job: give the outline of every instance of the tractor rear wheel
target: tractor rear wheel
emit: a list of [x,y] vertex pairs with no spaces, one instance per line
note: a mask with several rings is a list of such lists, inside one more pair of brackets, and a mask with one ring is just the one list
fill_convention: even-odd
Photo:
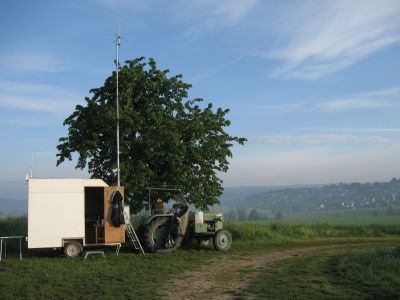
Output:
[[213,238],[213,242],[215,250],[220,251],[227,251],[230,249],[232,242],[232,236],[230,232],[226,230],[222,229],[222,230],[217,231]]
[[144,242],[147,249],[152,252],[165,253],[173,252],[179,248],[181,244],[182,240],[182,235],[177,235],[176,237],[172,237],[170,230],[170,217],[160,217],[153,220],[144,230]]

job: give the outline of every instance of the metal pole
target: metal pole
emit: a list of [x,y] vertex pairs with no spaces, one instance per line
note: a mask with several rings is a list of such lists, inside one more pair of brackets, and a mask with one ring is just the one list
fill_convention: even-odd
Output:
[[117,121],[117,127],[116,131],[117,137],[117,186],[120,187],[120,160],[119,155],[120,157],[119,142],[119,52],[120,40],[120,36],[118,33],[116,36],[116,101]]
[[22,238],[19,239],[20,253],[20,260],[22,260],[22,253],[21,244],[21,240]]
[[151,211],[150,213],[151,207],[151,189],[149,189],[148,198],[149,196],[148,201],[148,205],[149,213],[151,216]]

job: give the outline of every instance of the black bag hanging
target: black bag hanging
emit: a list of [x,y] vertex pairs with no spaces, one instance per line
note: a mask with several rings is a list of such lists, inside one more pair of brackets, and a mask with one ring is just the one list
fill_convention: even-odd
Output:
[[119,191],[114,191],[111,196],[111,207],[112,205],[111,220],[112,224],[116,227],[120,227],[120,225],[125,223],[124,220],[124,212],[123,201],[123,197]]

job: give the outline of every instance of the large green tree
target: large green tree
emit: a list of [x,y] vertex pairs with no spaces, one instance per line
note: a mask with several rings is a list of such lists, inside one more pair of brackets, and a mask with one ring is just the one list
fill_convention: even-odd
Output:
[[[218,177],[218,173],[227,171],[233,143],[243,144],[246,139],[229,135],[225,130],[231,123],[226,117],[228,109],[213,109],[212,104],[205,105],[202,99],[187,100],[191,85],[183,82],[181,75],[169,76],[169,70],[159,70],[153,58],[146,61],[143,57],[133,60],[128,60],[125,65],[119,67],[120,140],[121,184],[125,186],[126,197],[135,210],[142,207],[144,188],[151,186],[178,186],[182,188],[189,202],[203,209],[218,202],[218,197],[223,193],[222,182]],[[103,178],[109,185],[116,184],[116,71],[105,80],[104,86],[90,90],[92,97],[85,97],[86,105],[77,105],[74,112],[63,122],[68,128],[68,135],[59,139],[57,166],[66,160],[71,160],[74,152],[79,153],[76,168],[87,168],[93,178]]]

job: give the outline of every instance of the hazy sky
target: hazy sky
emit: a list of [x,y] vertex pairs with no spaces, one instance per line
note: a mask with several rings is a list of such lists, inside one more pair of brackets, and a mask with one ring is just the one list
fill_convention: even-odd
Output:
[[226,186],[243,185],[264,185],[387,180],[400,175],[400,0],[340,1],[185,0],[155,1],[144,0],[128,1],[105,0],[99,1],[40,1],[2,0],[0,12],[0,181],[23,180],[34,154],[34,177],[85,177],[85,172],[74,170],[74,163],[68,163],[56,168],[56,147],[59,137],[67,135],[62,122],[88,94],[89,89],[101,86],[114,69],[114,42],[119,16],[122,40],[121,61],[142,56],[155,58],[160,68],[170,68],[171,74],[182,73],[185,81],[193,84],[190,96],[202,98],[224,108],[230,108],[231,134],[249,138],[245,147],[234,147],[230,171],[222,176]]

